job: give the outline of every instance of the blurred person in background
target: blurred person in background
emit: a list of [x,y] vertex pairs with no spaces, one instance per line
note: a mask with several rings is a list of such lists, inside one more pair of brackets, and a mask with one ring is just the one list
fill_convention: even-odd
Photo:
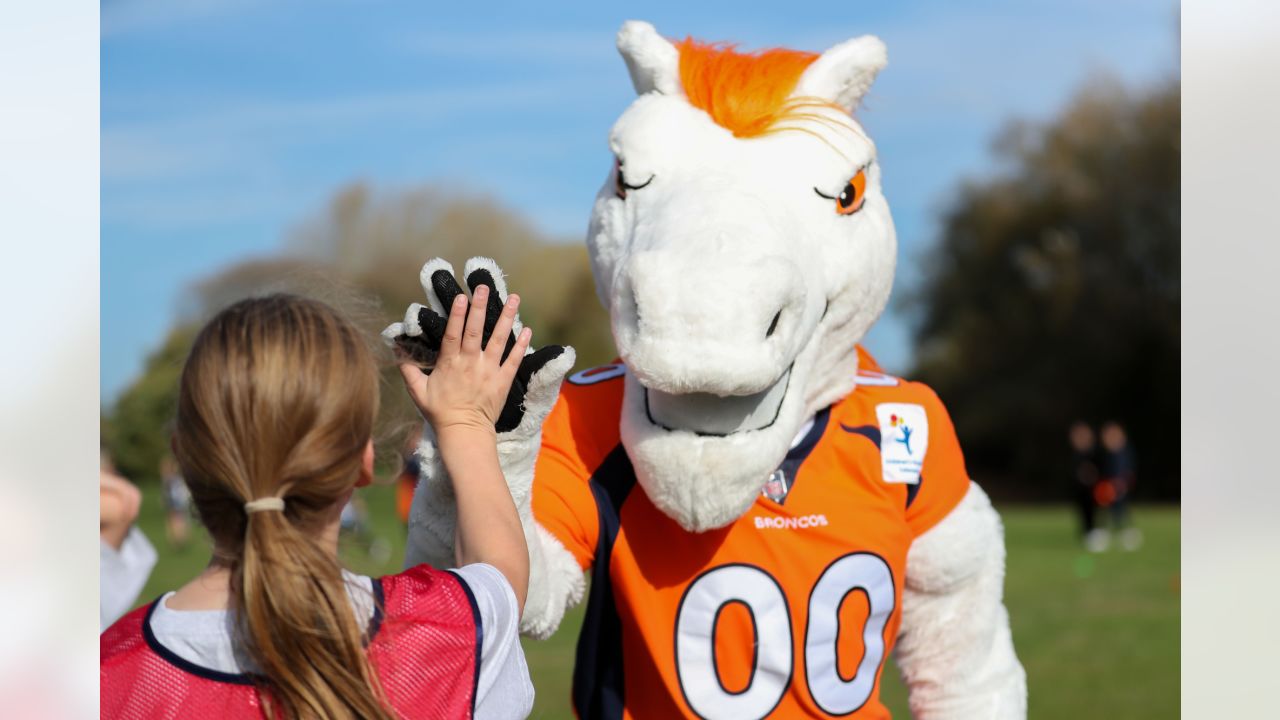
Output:
[[185,547],[189,537],[190,494],[179,468],[173,457],[167,455],[161,462],[162,493],[166,514],[166,536],[170,545],[179,548]]
[[340,514],[340,532],[354,535],[363,541],[368,534],[367,509],[362,499],[353,494],[343,507]]
[[420,464],[416,454],[416,449],[421,441],[422,428],[418,424],[407,435],[401,448],[402,462],[402,467],[396,481],[396,507],[397,515],[404,525],[408,525],[413,496],[419,480]]
[[387,539],[377,532],[370,521],[370,513],[368,505],[362,497],[353,494],[340,513],[340,533],[353,542],[370,559],[380,564],[387,562],[390,558],[391,547]]
[[1072,450],[1072,468],[1073,494],[1081,524],[1081,536],[1086,546],[1092,551],[1101,543],[1103,550],[1106,544],[1104,535],[1099,535],[1096,520],[1096,504],[1094,492],[1099,476],[1096,453],[1096,440],[1094,430],[1084,421],[1077,421],[1070,426],[1068,437]]
[[1136,461],[1123,426],[1113,420],[1103,424],[1100,433],[1102,451],[1100,461],[1100,477],[1095,494],[1099,506],[1108,508],[1114,532],[1118,534],[1121,547],[1126,550],[1136,550],[1142,543],[1141,531],[1133,526],[1128,504],[1128,500],[1136,480]]
[[154,548],[143,533],[134,524],[140,509],[142,497],[138,488],[117,473],[109,457],[103,451],[100,466],[100,630],[104,630],[128,611],[141,592],[156,563],[157,555]]

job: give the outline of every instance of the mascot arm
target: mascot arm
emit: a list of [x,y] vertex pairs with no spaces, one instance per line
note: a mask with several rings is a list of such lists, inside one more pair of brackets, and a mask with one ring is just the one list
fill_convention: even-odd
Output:
[[902,627],[896,649],[896,660],[909,691],[912,716],[920,720],[947,719],[1019,720],[1026,717],[1025,673],[1016,656],[1012,641],[1007,612],[1002,601],[1005,553],[1000,518],[977,483],[970,483],[966,494],[948,515],[914,541],[908,554],[903,603]]
[[[526,437],[499,435],[499,460],[520,515],[530,556],[529,585],[520,627],[522,633],[538,639],[549,637],[557,628],[567,608],[579,602],[585,592],[585,578],[576,552],[567,549],[579,547],[574,541],[562,542],[564,523],[547,522],[556,530],[555,535],[532,517],[532,485],[539,447],[541,433]],[[417,452],[421,465],[420,481],[414,496],[409,522],[406,567],[425,562],[437,567],[454,566],[454,536],[456,521],[456,503],[450,479],[440,458],[434,438],[425,433]],[[541,502],[539,514],[548,503]]]
[[914,382],[910,388],[927,413],[927,450],[913,500],[908,505],[906,518],[914,539],[908,553],[902,604],[902,622],[896,649],[896,659],[909,690],[912,715],[919,720],[980,718],[984,720],[1025,718],[1025,678],[1012,644],[1007,613],[1002,601],[1005,551],[1000,519],[982,489],[970,480],[950,414],[930,388]]
[[542,449],[536,465],[532,503],[542,559],[538,567],[539,579],[536,595],[531,589],[521,625],[521,633],[536,639],[545,639],[556,631],[567,609],[579,603],[585,594],[585,571],[594,558],[598,528],[597,508],[588,483],[589,476],[576,456],[565,452],[557,441],[555,430],[564,408],[563,398],[544,430]]
[[[563,378],[576,361],[573,348],[550,346],[526,354],[497,426],[499,461],[521,518],[530,555],[530,581],[520,630],[536,637],[545,637],[555,630],[567,606],[581,598],[585,582],[576,560],[553,535],[533,521],[531,501],[533,477],[541,442],[543,421],[556,403]],[[428,563],[438,567],[453,567],[456,501],[431,428],[427,425],[416,453],[422,466],[410,513],[405,566]],[[383,338],[400,352],[427,366],[432,365],[440,344],[442,314],[461,290],[448,263],[435,258],[424,265],[420,276],[430,306],[411,305],[403,323],[394,323],[383,332]],[[485,257],[468,260],[463,276],[472,291],[481,283],[491,286],[489,314],[494,322],[508,295],[503,274],[494,261]],[[484,341],[487,345],[493,322],[487,319]],[[518,321],[513,334],[521,330]]]

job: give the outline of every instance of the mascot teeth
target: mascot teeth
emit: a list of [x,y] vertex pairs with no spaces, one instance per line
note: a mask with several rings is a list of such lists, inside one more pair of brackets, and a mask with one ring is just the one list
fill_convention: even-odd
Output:
[[791,372],[790,367],[780,379],[764,391],[747,395],[723,397],[709,393],[672,394],[650,389],[645,390],[646,410],[651,423],[671,431],[683,430],[706,436],[722,436],[769,427],[776,421],[788,388]]

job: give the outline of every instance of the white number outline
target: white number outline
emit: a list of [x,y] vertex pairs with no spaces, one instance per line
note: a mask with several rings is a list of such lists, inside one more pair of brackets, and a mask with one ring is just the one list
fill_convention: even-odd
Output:
[[[761,660],[761,632],[756,609],[744,599],[739,597],[727,597],[720,602],[713,616],[709,641],[710,645],[711,670],[718,686],[727,695],[739,697],[747,693],[755,683]],[[715,629],[723,609],[733,602],[738,602],[746,606],[751,617],[755,639],[753,656],[752,673],[746,687],[735,693],[725,688],[719,672],[715,649]],[[684,615],[685,604],[691,593],[700,582],[717,572],[739,568],[749,569],[770,581],[785,612],[785,627],[787,632],[786,665],[788,672],[772,704],[760,717],[766,717],[774,711],[785,696],[795,678],[795,661],[794,657],[795,631],[788,599],[780,584],[771,574],[758,566],[747,563],[726,563],[707,570],[698,575],[685,589],[677,609],[673,632],[673,654],[675,662],[677,680],[686,706],[699,717],[709,720],[709,716],[698,710],[689,694],[681,668],[680,651],[680,618]]]
[[[875,689],[877,680],[883,669],[888,643],[883,635],[897,606],[897,592],[892,568],[882,556],[872,552],[861,551],[846,554],[832,561],[822,572],[810,590],[805,631],[805,683],[811,697],[821,710],[834,717],[841,717],[857,712],[868,702]],[[876,640],[878,658],[870,670],[870,680],[865,693],[853,708],[842,713],[828,708],[833,702],[831,698],[820,698],[813,679],[816,670],[822,667],[826,660],[816,663],[811,660],[810,635],[815,623],[814,617],[825,618],[825,613],[814,613],[816,594],[829,574],[846,564],[873,557],[879,564],[875,566],[875,572],[883,569],[888,585],[887,609],[879,608],[871,593],[878,588],[869,587],[866,581],[860,578],[857,583],[844,588],[839,599],[831,609],[835,619],[835,631],[831,640],[832,648],[831,666],[840,685],[844,687],[855,685],[859,680],[872,645],[867,642],[869,635]],[[861,627],[863,653],[852,677],[846,680],[839,670],[840,610],[848,596],[855,592],[862,592],[867,599],[868,614]],[[883,618],[873,634],[872,624],[880,614]]]
[[[809,590],[804,633],[804,681],[810,696],[819,709],[832,716],[841,717],[857,712],[870,700],[883,669],[889,643],[883,635],[898,604],[896,582],[892,568],[880,554],[867,551],[857,551],[840,556],[827,565]],[[821,668],[824,664],[811,662],[810,634],[814,625],[815,595],[830,573],[851,563],[858,563],[871,558],[879,562],[873,566],[875,573],[883,569],[885,576],[868,580],[859,577],[858,583],[842,589],[839,600],[831,609],[835,618],[835,631],[832,643],[833,666],[838,681],[844,688],[857,683],[872,647],[867,641],[868,634],[878,639],[877,660],[873,666],[864,670],[872,673],[865,694],[852,709],[845,712],[834,712],[828,709],[833,703],[832,698],[819,699],[811,679],[815,667]],[[713,615],[709,640],[712,673],[720,689],[727,695],[739,696],[749,691],[755,683],[763,646],[757,611],[745,598],[732,596],[722,599]],[[730,604],[736,602],[745,606],[751,618],[754,639],[752,668],[748,685],[737,692],[728,691],[720,675],[715,650],[715,631],[722,611]],[[796,679],[795,656],[795,629],[788,598],[777,579],[761,567],[747,563],[727,563],[701,572],[685,589],[677,609],[673,632],[673,651],[677,679],[686,707],[701,718],[709,718],[694,706],[686,689],[680,654],[680,629],[686,601],[694,588],[707,577],[720,570],[737,567],[748,568],[768,579],[781,598],[781,606],[785,610],[789,641],[787,652],[789,659],[789,673],[775,702],[761,717],[766,717],[776,709]],[[845,679],[839,669],[840,608],[852,592],[862,592],[868,601],[868,614],[861,627],[863,653],[852,678]],[[887,610],[881,610],[871,592],[887,588],[889,595],[878,599],[888,602]],[[874,634],[870,632],[878,615],[884,616]]]

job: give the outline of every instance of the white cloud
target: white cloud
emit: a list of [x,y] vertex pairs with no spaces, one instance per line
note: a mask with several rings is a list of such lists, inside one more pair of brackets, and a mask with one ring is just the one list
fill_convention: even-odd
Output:
[[101,38],[108,38],[136,32],[159,29],[170,25],[190,22],[262,5],[258,0],[120,0],[109,2],[103,1],[101,8]]
[[568,88],[562,85],[540,86],[510,84],[450,90],[374,94],[288,101],[266,99],[237,101],[206,111],[176,117],[129,123],[104,123],[102,130],[102,172],[104,181],[170,180],[237,166],[285,147],[316,142],[317,138],[348,135],[358,129],[376,133],[377,123],[385,120],[428,122],[462,113],[473,113],[488,109],[556,102]]
[[612,36],[598,31],[539,30],[535,33],[525,29],[508,30],[493,28],[482,32],[423,30],[395,33],[392,37],[393,45],[405,52],[417,55],[473,60],[480,59],[526,63],[619,60]]

